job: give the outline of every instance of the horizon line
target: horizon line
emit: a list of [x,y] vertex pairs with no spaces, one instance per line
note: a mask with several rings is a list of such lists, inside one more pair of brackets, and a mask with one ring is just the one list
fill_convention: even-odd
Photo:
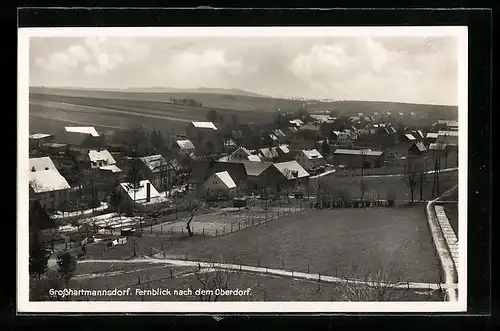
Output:
[[[286,96],[272,95],[268,95],[239,88],[208,87],[209,86],[189,87],[184,88],[182,87],[160,86],[139,86],[117,87],[97,87],[75,86],[58,86],[36,85],[29,85],[29,88],[43,88],[56,89],[79,90],[77,89],[98,91],[115,90],[115,92],[125,92],[129,89],[164,89],[185,90],[208,89],[216,90],[239,91],[246,92],[254,95],[255,96],[241,95],[240,96],[267,98],[274,99],[281,99],[295,101],[315,101],[324,103],[343,102],[347,101],[350,102],[374,102],[391,103],[408,104],[433,106],[458,107],[458,105],[433,103],[421,103],[405,101],[377,100],[369,100],[355,99],[339,98],[317,97]],[[163,93],[161,92],[149,92],[145,91],[139,93]],[[331,99],[326,102],[320,99]],[[211,93],[214,94],[219,94],[223,95],[225,93]],[[163,92],[166,93],[176,93],[174,92]]]

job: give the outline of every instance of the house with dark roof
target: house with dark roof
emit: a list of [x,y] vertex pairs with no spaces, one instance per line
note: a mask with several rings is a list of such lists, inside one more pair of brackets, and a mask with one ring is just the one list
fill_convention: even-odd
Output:
[[53,229],[57,228],[57,227],[54,221],[47,212],[42,206],[38,200],[34,198],[29,198],[29,233],[31,234],[40,231],[49,229]]
[[310,175],[297,161],[290,161],[286,162],[275,163],[268,167],[258,176],[257,185],[253,184],[258,190],[269,189],[274,192],[278,193],[284,190],[296,188],[300,185],[307,186]]
[[[201,195],[202,191],[201,190],[205,181],[216,172],[220,172],[227,171],[230,176],[236,184],[238,186],[245,186],[247,179],[247,175],[245,167],[243,163],[239,162],[223,162],[212,160],[209,161],[205,160],[197,160],[193,162],[192,169],[189,177],[189,181],[197,186],[198,191]],[[251,162],[256,164],[259,162]]]
[[187,127],[186,131],[188,139],[194,143],[197,150],[200,154],[209,154],[219,152],[223,147],[223,142],[222,138],[219,134],[218,129],[213,122],[206,122],[192,121]]
[[142,165],[142,170],[144,177],[150,181],[156,189],[160,191],[164,191],[175,175],[175,174],[178,169],[174,169],[171,164],[171,162],[168,162],[162,154],[158,154],[139,157]]
[[381,167],[384,163],[385,159],[385,155],[384,151],[380,150],[362,149],[336,149],[333,154],[333,163],[337,165],[343,165],[352,168],[372,168]]
[[53,141],[59,143],[65,144],[72,150],[79,152],[85,152],[90,149],[104,148],[106,144],[103,139],[95,129],[94,127],[66,127],[54,136]]

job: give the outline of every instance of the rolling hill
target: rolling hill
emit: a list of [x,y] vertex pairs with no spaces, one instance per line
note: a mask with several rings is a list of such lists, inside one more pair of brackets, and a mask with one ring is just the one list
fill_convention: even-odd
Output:
[[[35,127],[37,122],[33,117],[48,119],[52,118],[57,121],[93,123],[95,125],[119,125],[126,127],[140,119],[144,123],[153,127],[178,126],[178,122],[204,120],[209,111],[215,110],[224,117],[226,122],[231,120],[233,115],[237,115],[239,122],[269,123],[278,109],[288,112],[294,112],[303,107],[304,101],[238,94],[247,92],[238,90],[226,90],[206,88],[196,89],[192,92],[183,90],[176,92],[154,92],[114,90],[64,89],[34,87],[30,89],[30,118]],[[374,112],[384,113],[391,110],[394,118],[399,112],[409,119],[411,111],[416,114],[415,119],[430,121],[440,119],[456,119],[458,115],[458,107],[448,106],[412,104],[389,102],[367,101],[347,101],[307,103],[307,109],[329,109],[334,111],[339,115],[352,115],[362,111],[367,117]],[[202,107],[182,105],[172,103],[172,98],[181,99],[192,99],[202,103]]]

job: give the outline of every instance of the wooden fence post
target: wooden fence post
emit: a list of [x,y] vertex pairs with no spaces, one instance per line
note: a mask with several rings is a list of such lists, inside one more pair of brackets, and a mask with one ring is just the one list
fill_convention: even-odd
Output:
[[161,225],[160,231],[161,229],[160,234],[163,234],[163,225]]
[[150,233],[152,233],[152,224],[150,227]]

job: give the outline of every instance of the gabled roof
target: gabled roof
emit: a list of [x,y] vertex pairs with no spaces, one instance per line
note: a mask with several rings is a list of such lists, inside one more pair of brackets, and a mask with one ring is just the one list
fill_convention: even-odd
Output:
[[213,122],[201,122],[195,121],[191,123],[194,127],[198,128],[211,129],[215,131],[217,130],[217,128],[214,124]]
[[189,140],[177,140],[176,142],[180,149],[185,150],[191,150],[195,149],[195,147],[193,143]]
[[40,171],[51,170],[58,171],[55,165],[51,159],[50,157],[42,157],[38,158],[30,158],[29,161],[30,171],[34,169],[36,171]]
[[[226,162],[216,161],[198,160],[193,163],[192,170],[190,176],[190,178],[198,183],[204,182],[206,179],[216,172],[227,171],[235,182],[240,182],[245,180],[247,175],[245,167],[242,163],[236,162]],[[249,162],[252,163],[259,164],[259,162]]]
[[289,161],[287,162],[275,163],[273,166],[280,172],[285,176],[285,178],[289,180],[299,178],[309,177],[311,175],[296,161]]
[[291,151],[290,150],[288,145],[282,145],[278,146],[278,149],[285,154],[287,154]]
[[217,172],[213,175],[216,177],[229,189],[231,188],[235,188],[236,186],[235,182],[234,181],[226,170],[221,172]]
[[289,123],[294,124],[296,126],[300,126],[304,124],[302,120],[298,119],[293,119],[295,120],[290,120]]
[[242,146],[243,147],[240,147],[231,154],[231,156],[237,153],[238,153],[242,152],[248,156],[251,155],[251,152],[246,148]]
[[311,160],[312,159],[321,159],[324,157],[316,150],[318,149],[312,149],[310,150],[301,150],[301,151],[306,157],[307,158]]
[[437,139],[438,135],[438,133],[430,132],[428,134],[427,132],[426,138],[429,139]]
[[134,200],[134,196],[135,197],[135,201],[138,202],[146,200],[147,196],[147,185],[149,182],[150,186],[150,199],[162,197],[161,196],[156,189],[150,182],[149,180],[144,180],[140,181],[139,185],[135,190],[135,195],[133,186],[129,183],[128,182],[124,183],[120,183],[120,185],[130,198],[130,199]]
[[29,135],[29,139],[35,140],[47,138],[52,137],[52,135],[50,134],[37,133]]
[[164,168],[163,170],[165,170],[168,166],[166,159],[161,155],[160,154],[157,154],[148,156],[142,157],[140,157],[140,159],[146,166],[150,171],[154,173],[158,173],[162,171],[161,166],[162,168],[162,164]]
[[93,136],[94,137],[99,137],[99,135],[95,128],[90,126],[84,127],[86,126],[81,126],[77,127],[65,127],[65,131],[67,132],[74,133],[81,133]]
[[107,165],[111,165],[116,164],[116,161],[108,150],[89,150],[88,155],[91,162],[106,161],[107,161]]
[[273,134],[269,134],[269,137],[273,140],[275,141],[279,139],[278,138],[277,136]]
[[56,136],[54,140],[55,142],[64,143],[70,145],[77,146],[85,148],[95,148],[99,147],[102,143],[101,139],[99,135],[93,127],[65,127],[65,129],[60,132]]
[[112,165],[102,166],[98,168],[105,171],[111,171],[112,173],[116,173],[121,172],[121,169],[115,165],[114,164]]
[[369,156],[379,156],[383,154],[383,151],[362,150],[360,150],[342,149],[339,149],[335,150],[334,154],[357,155],[361,155],[363,154]]
[[274,164],[271,162],[243,162],[246,172],[248,176],[258,176],[268,168]]
[[259,154],[261,154],[264,158],[271,159],[279,157],[279,155],[275,147],[272,148],[263,148],[259,149]]
[[405,134],[405,137],[409,140],[413,141],[417,139],[411,134]]
[[248,157],[247,157],[249,161],[254,162],[262,162],[261,158],[257,155],[248,155]]
[[30,172],[30,185],[34,192],[37,193],[49,192],[54,191],[68,189],[70,188],[70,186],[64,177],[56,170],[45,170],[41,171]]

